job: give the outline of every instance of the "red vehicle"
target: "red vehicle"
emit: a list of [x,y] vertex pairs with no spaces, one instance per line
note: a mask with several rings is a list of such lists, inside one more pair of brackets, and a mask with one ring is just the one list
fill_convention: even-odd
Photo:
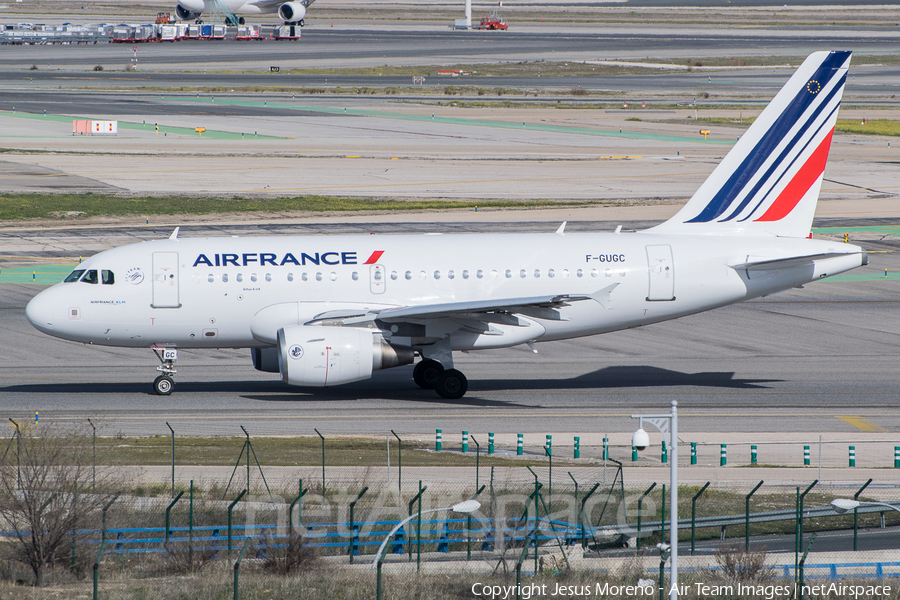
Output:
[[498,10],[495,9],[490,16],[482,18],[479,25],[474,25],[471,29],[488,30],[507,30],[508,26],[505,20],[501,16]]

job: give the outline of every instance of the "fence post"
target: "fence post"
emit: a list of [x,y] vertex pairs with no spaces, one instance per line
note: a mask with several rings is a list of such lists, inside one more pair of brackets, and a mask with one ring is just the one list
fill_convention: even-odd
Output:
[[234,591],[233,596],[234,600],[239,600],[239,568],[250,542],[250,538],[247,537],[239,554],[239,556],[234,565]]
[[326,490],[325,467],[325,438],[318,430],[314,428],[314,431],[318,434],[321,439],[321,446],[322,468],[322,493],[323,499],[326,495]]
[[764,481],[762,479],[745,498],[745,552],[749,551],[750,537],[750,500],[753,494],[763,485]]
[[[227,539],[228,537],[228,559],[231,560],[232,546],[232,517],[233,519],[232,511],[236,505],[248,491],[246,488],[245,490],[241,491],[235,500],[229,504],[227,512],[228,518]],[[289,521],[290,519],[290,512],[289,514]]]
[[852,446],[849,446],[849,467],[856,467],[855,446],[850,445]]
[[727,444],[720,444],[720,466],[727,466]]
[[755,445],[751,445],[751,465],[756,465],[757,463],[757,446]]
[[189,511],[189,562],[193,568],[193,512],[194,490],[194,481],[193,478],[190,482]]
[[[419,504],[419,510],[421,510],[421,497],[425,490],[427,490],[427,486],[423,487],[420,479],[419,484],[419,491],[415,497],[408,503],[408,516],[412,516],[412,510],[413,506],[418,500]],[[409,550],[408,552],[409,560],[411,563],[412,557],[412,535],[410,534],[407,539],[408,539],[408,546]]]
[[171,496],[174,497],[175,495],[175,434],[173,429],[168,422],[165,423],[170,430],[171,434]]
[[696,465],[697,463],[697,445],[695,442],[691,442],[691,449],[690,464],[692,465]]
[[99,566],[107,544],[105,538],[102,542],[98,555],[93,566],[93,600],[98,600]]
[[586,541],[586,534],[584,524],[584,512],[585,504],[594,492],[602,485],[598,482],[593,487],[582,499],[579,511],[579,525],[581,529],[581,540],[583,549],[587,548]]
[[[801,494],[799,491],[800,487],[797,487],[797,519],[796,530],[795,553],[795,569],[799,567],[799,554],[803,539],[803,510],[805,497],[818,482],[818,479],[812,482]],[[796,569],[795,571],[795,579],[796,577]]]
[[435,447],[435,451],[441,451],[442,449],[442,430],[440,429],[436,429]]
[[393,429],[391,432],[398,441],[398,501],[402,496],[402,441]]
[[112,499],[103,507],[102,512],[102,541],[105,542],[107,538],[106,515],[108,510],[111,506],[117,499],[120,495],[120,493],[116,493]]
[[298,487],[298,497],[290,504],[288,513],[289,529],[289,533],[293,533],[292,516],[293,508],[296,504],[298,507],[298,529],[302,527],[302,499],[309,489],[303,489],[303,479],[300,477]]
[[469,436],[468,431],[463,430],[465,431],[462,431],[462,452],[467,454],[468,450],[468,440]]
[[640,497],[638,501],[637,527],[636,546],[637,549],[640,549],[641,528],[642,518],[642,505],[644,498],[655,488],[656,484],[655,481]]
[[517,455],[521,456],[522,454],[523,456],[523,434],[518,432],[517,437]]
[[490,455],[494,454],[494,434],[493,432],[489,432],[488,454]]
[[[577,459],[580,458],[580,437],[576,436],[574,438],[574,454],[573,458]],[[576,505],[577,503],[577,498],[576,500]]]
[[709,486],[711,482],[706,482],[706,484],[693,496],[692,501],[691,526],[691,555],[693,556],[695,552],[695,531],[696,509],[696,502],[702,494]]
[[354,555],[357,551],[356,544],[356,535],[354,521],[354,512],[356,504],[368,490],[368,486],[366,486],[358,495],[355,500],[350,503],[350,533],[351,537],[350,544],[350,564],[353,564],[354,560],[353,559]]
[[808,467],[811,463],[810,462],[810,446],[808,445],[804,445],[803,450],[803,465]]
[[180,491],[177,495],[167,507],[166,510],[166,515],[165,519],[166,523],[166,527],[164,547],[168,547],[170,536],[170,514],[171,510],[178,501],[183,495],[185,491]]
[[[854,527],[853,546],[853,550],[856,551],[858,550],[858,508],[854,508]],[[854,495],[854,500],[858,500],[859,495],[872,483],[873,479],[871,477]]]

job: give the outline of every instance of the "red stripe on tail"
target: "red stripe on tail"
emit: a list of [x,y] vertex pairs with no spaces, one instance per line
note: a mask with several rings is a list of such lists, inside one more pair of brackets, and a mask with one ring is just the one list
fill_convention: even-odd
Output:
[[376,264],[381,257],[384,253],[384,251],[374,251],[364,264],[368,265],[371,264]]
[[824,171],[830,147],[833,129],[826,137],[769,208],[757,221],[776,221],[782,219],[790,213]]

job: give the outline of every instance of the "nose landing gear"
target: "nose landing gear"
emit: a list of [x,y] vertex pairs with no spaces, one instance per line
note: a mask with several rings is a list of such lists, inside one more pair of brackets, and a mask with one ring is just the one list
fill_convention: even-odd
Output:
[[169,395],[173,392],[174,384],[173,377],[177,372],[173,365],[177,360],[177,350],[164,347],[157,347],[153,346],[152,350],[162,364],[156,368],[163,374],[155,379],[153,385],[154,392],[158,395]]

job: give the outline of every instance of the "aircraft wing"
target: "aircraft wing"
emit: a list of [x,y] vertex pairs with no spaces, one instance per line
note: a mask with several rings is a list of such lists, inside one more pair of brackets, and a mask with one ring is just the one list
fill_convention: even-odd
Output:
[[847,256],[847,253],[841,253],[832,252],[779,259],[770,259],[753,261],[750,256],[745,262],[737,264],[729,264],[731,268],[737,270],[764,271],[768,271],[795,267],[804,264],[810,263],[816,260],[822,260],[831,258]]
[[[250,0],[249,4],[260,7],[266,9],[275,9],[289,0]],[[316,0],[301,0],[300,2],[303,6],[307,7],[312,4]]]
[[407,322],[411,320],[432,319],[460,316],[470,316],[482,313],[524,314],[549,319],[558,320],[559,316],[555,309],[567,306],[574,301],[595,300],[606,308],[609,301],[609,295],[619,284],[615,283],[596,292],[586,295],[570,295],[566,294],[528,297],[510,298],[463,302],[445,303],[383,309],[378,313],[377,319],[386,323]]

